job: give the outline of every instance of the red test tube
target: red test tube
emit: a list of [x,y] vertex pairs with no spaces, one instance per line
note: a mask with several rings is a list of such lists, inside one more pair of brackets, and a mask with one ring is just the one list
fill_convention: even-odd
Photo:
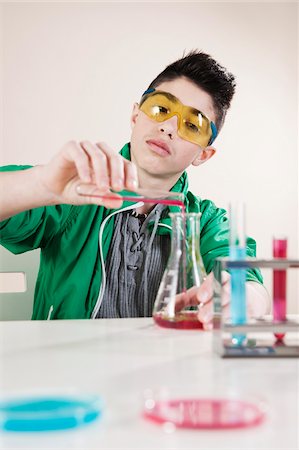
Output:
[[[273,318],[274,322],[281,322],[286,321],[286,304],[287,306],[286,297],[286,274],[286,270],[273,270]],[[283,238],[273,237],[273,257],[285,259],[287,256],[287,238]],[[274,333],[277,340],[280,341],[284,338],[285,334],[283,333]]]

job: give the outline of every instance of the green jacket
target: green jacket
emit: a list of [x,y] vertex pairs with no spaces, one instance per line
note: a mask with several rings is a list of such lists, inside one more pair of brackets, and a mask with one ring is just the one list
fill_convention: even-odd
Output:
[[[35,291],[32,319],[73,319],[94,318],[98,310],[106,283],[105,262],[113,232],[115,215],[119,212],[136,207],[136,203],[124,202],[121,208],[117,210],[91,205],[78,206],[70,205],[61,205],[41,207],[20,213],[0,223],[1,244],[16,255],[37,248],[41,248],[40,264]],[[188,189],[187,174],[184,172],[171,191],[185,193],[187,212],[201,212],[201,253],[207,273],[212,270],[215,258],[228,256],[229,250],[228,234],[229,228],[226,211],[217,207],[209,200],[202,200],[192,194]],[[159,221],[157,234],[171,233],[171,222],[169,217]],[[251,270],[247,272],[247,280],[263,282],[259,270]],[[255,256],[256,246],[255,241],[249,238],[247,244],[247,256]],[[31,166],[6,166],[1,168],[2,171],[24,170]],[[125,158],[130,159],[130,147],[127,143],[120,152]],[[174,212],[180,209],[172,205],[169,210]]]

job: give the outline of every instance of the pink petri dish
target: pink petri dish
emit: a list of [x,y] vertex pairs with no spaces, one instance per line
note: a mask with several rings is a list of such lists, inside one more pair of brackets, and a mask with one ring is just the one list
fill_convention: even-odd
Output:
[[214,398],[197,398],[193,399],[181,399],[163,400],[151,403],[147,406],[146,402],[143,416],[147,419],[161,425],[167,424],[171,424],[177,428],[214,430],[217,429],[237,429],[250,427],[259,425],[265,420],[265,412],[261,405],[242,400],[223,398],[218,399]]

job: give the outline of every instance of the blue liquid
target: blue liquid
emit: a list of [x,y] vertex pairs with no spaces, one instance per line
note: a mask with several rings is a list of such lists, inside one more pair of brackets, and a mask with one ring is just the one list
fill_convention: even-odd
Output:
[[18,400],[12,400],[4,402],[0,402],[0,431],[25,432],[35,432],[61,430],[79,427],[94,421],[101,416],[102,412],[101,410],[102,406],[99,398],[91,396],[81,397],[56,397],[50,397],[22,398]]
[[[246,297],[246,269],[231,269],[230,274],[231,272],[231,321],[233,325],[238,325],[245,324],[247,320]],[[246,256],[246,252],[245,248],[231,247],[230,252],[230,258],[233,260],[244,260]],[[233,334],[232,338],[233,344],[238,345],[242,345],[246,340],[246,334]]]

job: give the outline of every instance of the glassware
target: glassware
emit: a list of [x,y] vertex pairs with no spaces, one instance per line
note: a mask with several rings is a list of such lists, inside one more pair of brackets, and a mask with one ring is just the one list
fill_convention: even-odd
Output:
[[77,191],[78,195],[93,198],[102,198],[108,200],[119,200],[126,201],[139,202],[140,201],[144,203],[157,204],[157,203],[164,204],[170,206],[179,206],[184,212],[184,194],[178,192],[149,189],[138,188],[134,191],[122,190],[124,191],[117,192],[110,190],[104,193],[95,185],[82,183],[77,187]]
[[171,252],[157,295],[154,306],[153,317],[156,323],[163,327],[185,329],[202,328],[202,325],[197,316],[198,312],[198,305],[191,305],[186,304],[186,290],[194,286],[199,287],[202,283],[206,276],[206,272],[202,260],[200,252],[200,219],[201,213],[170,213],[172,224],[171,247]]
[[32,392],[15,393],[11,396],[0,397],[0,427],[1,431],[14,432],[43,432],[72,429],[86,425],[102,417],[103,404],[102,399],[97,395],[92,394],[70,393],[65,389],[63,393],[58,391],[53,393],[49,390],[43,392],[36,390]]
[[[282,322],[286,321],[286,310],[287,300],[286,302],[287,294],[286,290],[287,282],[287,270],[273,270],[273,318],[274,322]],[[287,259],[287,237],[273,237],[273,257],[276,258]],[[276,340],[281,342],[286,334],[280,333],[275,333]]]
[[226,383],[225,387],[219,386],[219,376],[215,387],[210,380],[206,380],[201,387],[197,384],[193,385],[189,383],[187,387],[181,386],[169,385],[147,388],[143,393],[143,401],[142,416],[153,423],[161,426],[166,433],[171,433],[181,428],[197,430],[234,429],[246,428],[256,426],[262,424],[265,420],[269,411],[269,405],[265,398],[262,397],[254,392],[247,392],[235,386],[231,386],[229,382]]
[[[240,201],[230,202],[230,260],[242,260],[246,259],[246,245],[245,222],[245,204]],[[246,269],[237,268],[230,271],[231,276],[230,280],[231,288],[231,296],[230,307],[231,321],[233,325],[245,324],[247,321],[246,294]],[[246,335],[240,334],[233,334],[233,343],[240,346],[246,342]]]

